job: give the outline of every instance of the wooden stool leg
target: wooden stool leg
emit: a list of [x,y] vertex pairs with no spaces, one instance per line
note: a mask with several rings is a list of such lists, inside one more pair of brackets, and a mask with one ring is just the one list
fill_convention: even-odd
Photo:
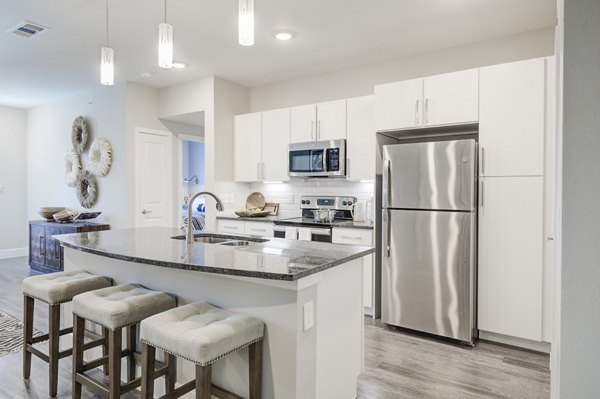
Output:
[[165,387],[166,393],[170,393],[175,390],[175,386],[177,373],[177,359],[175,355],[169,354],[165,352],[165,360],[168,367],[167,373],[165,376]]
[[49,305],[49,393],[51,397],[55,397],[57,394],[58,376],[59,354],[60,323],[60,305]]
[[24,298],[24,317],[23,324],[24,322],[23,356],[23,377],[26,379],[30,378],[32,353],[27,350],[27,345],[32,343],[33,333],[34,302],[34,299],[30,297],[25,295]]
[[82,386],[81,383],[77,382],[76,376],[83,371],[83,353],[85,324],[85,320],[73,314],[73,340],[72,359],[73,363],[72,370],[72,395],[73,399],[81,399]]
[[142,342],[142,370],[141,391],[141,395],[142,399],[149,399],[153,398],[154,392],[154,381],[155,359],[155,348],[152,346]]
[[122,340],[122,328],[117,328],[119,329],[109,331],[109,399],[115,399],[120,398],[121,382],[121,362]]
[[261,398],[262,384],[262,354],[263,340],[257,342],[250,345],[249,350],[249,395],[250,399],[257,399]]
[[212,365],[204,366],[196,365],[196,399],[211,399],[211,387],[212,369]]
[[[104,357],[108,355],[108,350],[109,338],[108,329],[103,327],[102,329],[102,333],[104,341],[103,345],[102,346],[102,356]],[[106,363],[101,367],[103,367],[103,371],[104,375],[108,375],[109,373],[109,368],[108,363]]]
[[135,324],[127,327],[127,343],[130,353],[127,357],[127,381],[130,382],[135,379],[136,364],[134,354],[136,350],[136,338],[137,328],[136,330],[137,325]]

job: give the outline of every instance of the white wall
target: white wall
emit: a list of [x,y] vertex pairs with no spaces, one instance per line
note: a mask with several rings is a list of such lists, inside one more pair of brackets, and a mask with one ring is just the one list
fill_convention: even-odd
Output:
[[0,258],[26,255],[28,229],[27,224],[27,144],[27,115],[26,110],[22,109],[0,106],[0,147],[2,151],[0,158],[0,185],[4,187],[0,194],[0,219],[2,223],[0,230]]
[[30,109],[27,116],[27,199],[28,218],[38,218],[37,209],[41,206],[63,206],[82,209],[76,197],[75,189],[67,186],[63,183],[64,169],[64,154],[71,146],[71,129],[73,120],[80,115],[86,117],[91,134],[84,154],[81,161],[87,166],[87,151],[94,138],[105,137],[111,142],[113,150],[113,164],[107,177],[98,178],[98,199],[93,209],[104,212],[100,219],[110,223],[112,227],[126,227],[127,223],[129,190],[127,179],[128,141],[125,133],[126,125],[126,86],[113,87],[102,87],[95,91],[64,99]]
[[317,102],[372,94],[374,85],[436,74],[530,58],[546,56],[554,54],[554,28],[549,28],[438,51],[416,55],[397,60],[369,65],[362,67],[250,88],[250,111],[260,111]]
[[[600,151],[600,48],[597,41],[600,37],[600,2],[596,0],[564,0],[564,69],[562,142],[563,148],[562,171],[562,241],[559,362],[560,398],[598,398],[600,394],[600,207],[600,169],[598,162]],[[563,8],[560,1],[559,10]]]

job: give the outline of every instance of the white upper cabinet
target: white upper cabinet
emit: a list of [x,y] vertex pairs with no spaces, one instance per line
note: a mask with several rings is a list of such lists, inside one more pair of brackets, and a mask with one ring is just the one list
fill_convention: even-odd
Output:
[[262,128],[261,117],[261,113],[249,113],[251,114],[237,115],[234,118],[234,175],[235,181],[242,182],[250,182],[260,180],[261,166],[261,132]]
[[480,153],[480,176],[513,176],[542,175],[544,166],[545,90],[545,77],[546,71],[544,58],[529,60],[480,68],[480,114],[479,131]]
[[377,131],[394,130],[409,128],[474,122],[478,121],[478,69],[473,69],[457,72],[375,86],[375,104],[376,126]]
[[316,139],[317,140],[329,140],[346,139],[346,105],[346,99],[319,103],[317,105]]
[[288,171],[288,148],[290,141],[290,108],[262,112],[262,180],[273,181],[280,181],[289,180]]
[[478,69],[471,69],[462,71],[428,77],[424,79],[423,125],[427,126],[477,122],[479,115],[479,105],[478,84],[479,74]]
[[297,106],[291,108],[291,143],[307,142],[308,141],[316,140],[316,104],[311,104],[309,105]]
[[405,81],[375,86],[375,104],[376,126],[377,131],[393,130],[420,126],[422,122],[421,116],[423,104],[423,79],[414,79]]
[[347,100],[347,176],[348,180],[375,180],[375,164],[376,150],[374,96],[365,96],[361,97],[351,98]]

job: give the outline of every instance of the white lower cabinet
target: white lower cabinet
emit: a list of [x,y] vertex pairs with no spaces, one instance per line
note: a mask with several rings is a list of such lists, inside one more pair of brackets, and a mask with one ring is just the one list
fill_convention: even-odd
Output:
[[273,237],[274,234],[273,229],[273,224],[268,222],[251,222],[239,220],[225,219],[218,218],[218,232],[225,234],[229,233],[249,235],[263,237]]
[[543,205],[544,188],[543,175],[532,177],[486,177],[481,179],[479,217],[478,305],[478,328],[483,331],[535,341],[542,341],[543,319]]
[[225,233],[245,234],[245,223],[242,221],[226,219],[218,219],[218,233]]
[[[343,244],[367,246],[373,246],[373,231],[369,229],[334,228],[333,228],[332,237],[332,243],[337,244]],[[363,260],[363,304],[366,314],[372,314],[375,301],[374,298],[374,254],[362,258]]]

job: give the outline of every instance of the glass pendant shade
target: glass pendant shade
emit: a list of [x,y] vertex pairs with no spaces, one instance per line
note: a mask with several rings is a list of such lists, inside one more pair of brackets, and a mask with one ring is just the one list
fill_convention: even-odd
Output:
[[114,83],[114,50],[109,47],[101,47],[101,78],[100,80],[102,85],[112,86]]
[[173,29],[172,25],[165,23],[161,23],[159,26],[159,67],[164,68],[172,68],[173,64]]
[[254,0],[239,0],[239,44],[245,46],[250,46],[254,45]]

